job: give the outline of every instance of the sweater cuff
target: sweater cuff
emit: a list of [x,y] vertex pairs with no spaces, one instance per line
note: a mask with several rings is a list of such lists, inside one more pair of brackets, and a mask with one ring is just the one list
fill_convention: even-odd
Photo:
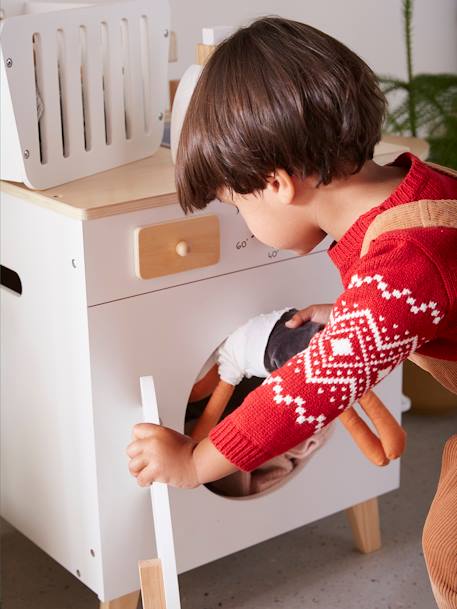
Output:
[[242,431],[233,424],[229,416],[212,429],[209,435],[210,440],[219,452],[234,465],[239,469],[249,473],[273,457],[268,454],[243,435]]

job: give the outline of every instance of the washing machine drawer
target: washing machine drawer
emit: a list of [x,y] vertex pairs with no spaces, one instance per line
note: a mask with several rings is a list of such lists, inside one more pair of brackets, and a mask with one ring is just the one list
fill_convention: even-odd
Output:
[[149,279],[213,265],[219,261],[220,255],[220,241],[219,218],[215,215],[205,215],[205,216],[181,220],[176,220],[135,229],[134,239],[135,247],[135,267],[137,277],[141,279]]
[[[302,307],[314,302],[332,302],[340,291],[339,279],[326,254],[320,253],[146,294],[89,308],[89,324],[97,470],[103,553],[105,557],[105,589],[107,598],[114,598],[134,589],[138,582],[137,559],[154,557],[151,507],[149,489],[140,489],[128,471],[125,450],[130,440],[132,425],[142,420],[140,376],[153,376],[162,424],[182,432],[189,394],[203,364],[225,337],[252,316],[287,306]],[[328,443],[299,471],[275,490],[265,494],[241,499],[227,498],[214,494],[204,486],[192,490],[170,489],[171,506],[178,572],[185,571],[396,488],[399,484],[399,463],[394,463],[385,468],[376,468],[361,455],[341,426],[335,424],[335,431]],[[380,395],[396,415],[400,417],[400,375],[395,373],[386,378],[380,389]]]

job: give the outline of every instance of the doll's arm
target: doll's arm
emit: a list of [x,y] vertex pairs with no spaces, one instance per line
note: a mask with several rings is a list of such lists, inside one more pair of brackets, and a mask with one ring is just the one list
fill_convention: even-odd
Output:
[[221,379],[215,389],[203,412],[199,418],[190,435],[194,440],[199,441],[206,437],[210,431],[219,421],[234,391],[235,386]]

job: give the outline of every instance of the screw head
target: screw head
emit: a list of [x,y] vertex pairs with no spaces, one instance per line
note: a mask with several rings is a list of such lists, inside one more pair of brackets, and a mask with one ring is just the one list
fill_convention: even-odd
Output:
[[27,159],[30,157],[30,152],[27,148],[25,151],[24,149],[24,158]]
[[163,120],[164,116],[165,115],[161,112],[160,114],[159,112],[158,119],[159,120]]
[[11,58],[7,58],[6,61],[6,66],[7,68],[11,68],[13,64],[13,60]]
[[165,29],[163,33],[164,37],[168,37],[169,35],[169,30],[167,29]]

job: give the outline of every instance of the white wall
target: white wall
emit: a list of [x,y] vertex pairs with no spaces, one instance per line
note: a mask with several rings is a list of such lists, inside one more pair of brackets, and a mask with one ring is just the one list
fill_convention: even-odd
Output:
[[[177,32],[178,62],[170,65],[170,78],[180,78],[188,65],[194,61],[196,43],[200,41],[201,27],[215,25],[242,25],[259,16],[273,14],[305,22],[324,31],[344,43],[357,53],[379,74],[406,77],[406,68],[401,11],[402,0],[274,0],[231,0],[227,1],[213,0],[170,0],[172,15],[172,29]],[[414,72],[457,72],[457,0],[414,0]]]
[[[378,74],[401,76],[406,76],[406,64],[403,37],[403,27],[401,14],[402,0],[199,0],[169,0],[172,14],[172,29],[177,32],[178,62],[170,65],[170,78],[180,78],[188,65],[194,62],[196,44],[201,41],[201,27],[216,25],[245,25],[258,16],[274,14],[305,22],[324,31],[342,41],[363,58]],[[457,0],[414,0],[414,72],[457,72]],[[22,10],[23,0],[0,0],[1,5],[7,14]],[[95,3],[108,0],[54,0],[59,3],[78,2]]]

